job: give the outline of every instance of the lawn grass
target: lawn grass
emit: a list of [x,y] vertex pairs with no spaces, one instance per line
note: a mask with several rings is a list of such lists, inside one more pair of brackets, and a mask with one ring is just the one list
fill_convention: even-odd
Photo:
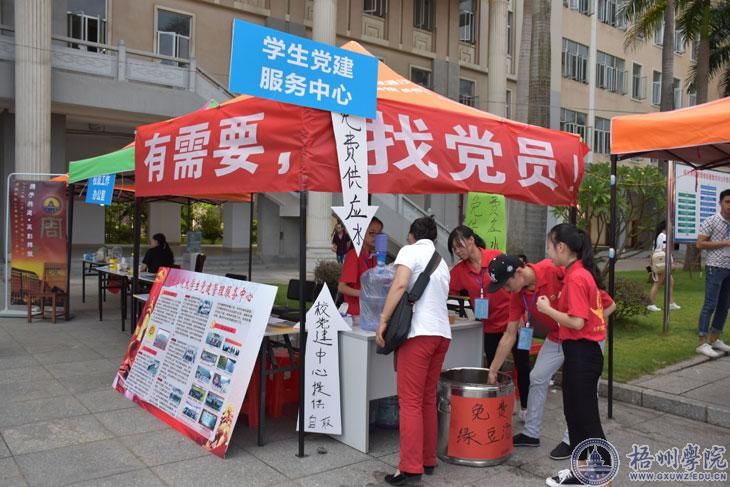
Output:
[[[694,357],[697,344],[697,321],[704,298],[704,275],[676,270],[674,274],[675,282],[675,300],[683,309],[671,313],[668,334],[662,334],[663,312],[656,312],[619,321],[615,324],[614,337],[614,379],[620,382],[627,382],[672,364]],[[645,285],[647,295],[650,288],[647,278],[647,273],[642,271],[617,272],[617,276],[638,281]],[[657,305],[663,308],[663,287],[661,287],[657,299]],[[607,378],[608,363],[607,354],[604,363],[604,378]]]

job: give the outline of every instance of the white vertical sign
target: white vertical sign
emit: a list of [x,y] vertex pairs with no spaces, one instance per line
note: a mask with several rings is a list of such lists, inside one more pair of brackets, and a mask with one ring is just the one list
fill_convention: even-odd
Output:
[[343,223],[351,239],[358,256],[361,250],[368,226],[378,207],[368,205],[368,180],[366,123],[365,118],[332,112],[332,121],[336,144],[342,188],[343,206],[332,208]]
[[327,286],[324,286],[316,300],[306,315],[307,335],[305,362],[305,387],[303,400],[304,406],[305,431],[337,435],[342,434],[339,365],[339,350],[338,331],[350,329],[339,313]]

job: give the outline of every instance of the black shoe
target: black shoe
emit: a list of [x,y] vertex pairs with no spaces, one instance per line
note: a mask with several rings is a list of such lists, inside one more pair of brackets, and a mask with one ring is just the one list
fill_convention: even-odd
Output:
[[539,447],[540,443],[540,439],[534,438],[521,433],[513,436],[513,445],[516,447]]
[[427,475],[433,475],[436,467],[436,465],[432,466],[424,466],[424,473]]
[[421,485],[421,474],[414,474],[403,472],[397,474],[389,474],[385,476],[385,482],[391,485],[398,486]]
[[559,487],[565,485],[586,485],[581,482],[575,477],[570,469],[566,469],[558,472],[557,476],[550,477],[546,479],[546,485],[550,487]]
[[554,460],[562,460],[567,459],[571,457],[573,451],[569,445],[562,441],[550,452],[550,458]]

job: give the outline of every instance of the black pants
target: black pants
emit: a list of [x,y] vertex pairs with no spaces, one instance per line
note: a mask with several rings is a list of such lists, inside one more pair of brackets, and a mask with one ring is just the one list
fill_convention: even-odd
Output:
[[[562,389],[565,416],[570,438],[571,448],[575,448],[580,442],[590,438],[597,438],[606,439],[601,424],[596,391],[599,378],[603,369],[603,355],[597,342],[586,340],[564,340],[562,344],[564,355]],[[587,448],[580,457],[584,459],[588,452]]]
[[[530,368],[529,351],[517,349],[517,344],[516,342],[512,350],[514,364],[517,371],[517,384],[519,391],[521,407],[523,409],[527,408],[528,397],[530,381],[529,377],[530,373]],[[486,355],[487,365],[490,366],[495,357],[499,342],[504,333],[484,333],[484,350]]]

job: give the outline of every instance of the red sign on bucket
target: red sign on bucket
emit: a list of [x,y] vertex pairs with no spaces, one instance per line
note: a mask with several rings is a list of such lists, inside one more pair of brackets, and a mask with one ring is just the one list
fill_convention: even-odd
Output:
[[450,424],[447,453],[449,457],[480,460],[494,460],[502,458],[511,453],[513,447],[512,436],[512,412],[514,405],[514,395],[510,393],[507,397],[485,398],[471,398],[453,395],[450,399],[451,405]]

